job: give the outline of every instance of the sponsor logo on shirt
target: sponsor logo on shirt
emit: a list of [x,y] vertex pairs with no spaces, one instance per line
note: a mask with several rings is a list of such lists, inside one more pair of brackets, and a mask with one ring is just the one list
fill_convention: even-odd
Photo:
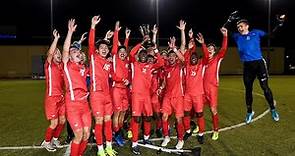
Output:
[[110,64],[104,64],[103,69],[107,71],[109,71],[111,66]]

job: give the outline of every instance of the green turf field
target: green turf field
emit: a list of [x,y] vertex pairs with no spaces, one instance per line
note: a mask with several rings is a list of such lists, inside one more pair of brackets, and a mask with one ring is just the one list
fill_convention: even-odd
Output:
[[[295,155],[295,76],[272,76],[270,80],[270,86],[278,104],[277,107],[280,114],[280,121],[276,123],[272,120],[269,113],[265,116],[257,121],[249,125],[219,133],[221,138],[217,141],[212,141],[209,135],[205,135],[205,143],[202,147],[202,155],[283,155]],[[0,147],[9,146],[16,146],[39,145],[43,139],[44,132],[48,124],[44,116],[43,104],[44,88],[44,81],[38,80],[1,80],[0,83],[0,140]],[[238,76],[222,76],[220,81],[219,100],[220,127],[225,127],[237,124],[244,121],[245,113],[244,95],[243,90],[242,78]],[[49,153],[44,149],[26,149],[22,150],[0,150],[0,155],[32,155],[36,156],[51,155],[63,155],[66,149],[61,149],[54,153]],[[268,108],[264,98],[254,94],[254,106],[255,116],[259,115]],[[132,155],[129,150],[129,143],[123,148],[116,148],[120,155],[124,156],[128,155]],[[205,113],[206,119],[206,130],[211,130],[211,115],[207,108]],[[185,148],[190,148],[198,145],[196,138],[192,137],[185,143]],[[157,155],[155,151],[141,148],[142,154],[150,156]],[[85,155],[95,155],[96,147],[89,147]],[[257,80],[254,89],[256,93],[262,93]],[[172,140],[170,148],[177,142]],[[64,140],[65,135],[64,133],[61,140]],[[160,142],[155,143],[160,145]]]

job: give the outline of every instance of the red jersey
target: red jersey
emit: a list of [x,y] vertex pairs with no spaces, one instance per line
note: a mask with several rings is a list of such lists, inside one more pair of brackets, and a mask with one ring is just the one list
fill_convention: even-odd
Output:
[[[227,49],[227,39],[226,35],[223,39],[223,40],[222,46],[219,52],[211,59],[209,59],[208,64],[207,63],[204,77],[204,84],[205,86],[210,85],[218,86],[219,84],[219,70],[221,62],[223,59],[226,53]],[[207,49],[206,47],[205,52]]]
[[87,70],[89,70],[85,67],[87,66],[69,61],[65,64],[64,65],[64,78],[66,89],[66,98],[70,98],[71,101],[79,101],[87,99],[88,94],[87,87],[86,76],[87,78]]
[[197,61],[199,62],[195,65],[191,65],[190,61],[190,57],[193,51],[194,53],[195,49],[196,48],[192,48],[192,50],[187,50],[187,52],[185,54],[185,66],[186,88],[185,92],[188,94],[190,94],[196,96],[202,94],[204,94],[203,81],[205,71],[205,67],[208,61],[209,53],[208,51],[204,51],[204,57],[201,59]]
[[130,53],[130,58],[132,62],[131,66],[132,68],[132,92],[138,94],[145,96],[150,95],[150,91],[152,80],[152,73],[155,69],[159,68],[164,65],[164,61],[158,53],[157,54],[157,63],[153,64],[145,63],[141,63],[137,61],[135,61],[135,56],[141,46],[141,44],[139,44],[135,46]]
[[152,94],[156,93],[160,86],[160,83],[163,78],[164,78],[164,74],[162,70],[161,69],[157,69],[159,70],[155,70],[152,74],[152,78],[151,89],[151,94]]
[[49,96],[63,95],[64,84],[63,75],[63,63],[56,64],[52,60],[50,64],[46,59],[46,61],[44,66],[46,81],[46,95]]
[[89,53],[90,71],[91,85],[90,90],[93,92],[97,91],[101,91],[105,93],[105,94],[109,94],[110,91],[109,78],[111,75],[112,68],[112,64],[106,59],[101,56],[95,52],[95,29],[90,29],[89,40]]
[[166,84],[165,95],[165,96],[174,97],[184,96],[183,78],[184,74],[182,68],[183,67],[181,63],[179,62],[177,62],[177,63],[173,65],[169,65],[165,67]]
[[[126,85],[124,85],[124,80],[129,80],[130,67],[130,63],[127,57],[123,62],[119,57],[118,54],[118,41],[119,43],[118,36],[118,31],[116,31],[114,32],[113,45],[112,51],[113,59],[113,71],[114,73],[112,74],[113,82],[113,87],[126,88]],[[126,48],[128,45],[128,39],[126,39],[124,44]],[[126,49],[127,51],[127,48]]]

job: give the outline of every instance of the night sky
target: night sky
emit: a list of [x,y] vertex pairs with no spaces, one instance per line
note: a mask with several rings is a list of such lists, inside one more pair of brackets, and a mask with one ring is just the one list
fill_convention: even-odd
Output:
[[[195,32],[202,32],[207,40],[219,43],[221,40],[221,35],[219,29],[232,11],[239,10],[242,17],[249,20],[252,28],[258,28],[267,31],[268,4],[268,0],[234,0],[236,1],[220,0],[159,0],[159,14],[160,26],[159,31],[161,40],[160,44],[166,44],[168,40],[164,39],[174,35],[179,38],[180,34],[176,27],[180,19],[184,19],[187,23],[187,30],[192,27]],[[67,20],[70,18],[75,18],[78,25],[77,31],[73,36],[78,37],[84,32],[89,30],[91,17],[98,14],[102,15],[102,20],[97,29],[97,36],[102,37],[109,28],[113,30],[115,21],[120,20],[122,25],[132,29],[131,38],[140,38],[138,28],[140,24],[152,24],[156,23],[156,19],[155,0],[61,0],[53,0],[54,24],[54,28],[58,29],[61,35],[65,37],[67,30]],[[0,12],[0,33],[12,34],[16,34],[16,39],[0,39],[0,44],[50,44],[51,39],[50,24],[50,0],[16,0],[2,1]],[[289,48],[293,48],[294,41],[287,39],[295,35],[294,30],[295,12],[295,3],[291,0],[272,0],[272,23],[274,23],[275,15],[284,13],[288,16],[285,25],[272,41],[272,46],[283,46]],[[231,31],[236,31],[234,25],[229,27]],[[123,32],[121,37],[124,37]]]

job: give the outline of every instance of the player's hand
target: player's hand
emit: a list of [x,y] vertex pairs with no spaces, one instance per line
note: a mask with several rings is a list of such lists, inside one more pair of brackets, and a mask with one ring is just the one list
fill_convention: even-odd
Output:
[[126,27],[125,32],[126,39],[127,38],[129,38],[131,31],[131,30]]
[[228,34],[228,30],[224,27],[223,26],[220,30],[223,35],[223,36],[227,36]]
[[120,31],[121,30],[120,23],[118,20],[115,25],[115,31]]
[[150,28],[149,24],[147,24],[146,29],[146,34],[150,34]]
[[91,27],[94,28],[95,28],[95,27],[101,20],[100,15],[96,16],[94,16],[91,21]]
[[86,33],[83,33],[79,41],[81,43],[88,37],[86,36],[88,33],[89,32],[84,32]]
[[192,39],[193,37],[193,32],[192,28],[191,28],[188,33],[189,38]]
[[200,33],[198,33],[196,39],[200,44],[203,44],[204,42],[204,38],[202,34]]
[[139,29],[140,32],[143,37],[144,37],[144,31],[142,26],[140,26]]
[[162,94],[163,90],[164,89],[160,88],[158,90],[157,88],[156,94],[159,96]]
[[158,28],[156,24],[153,26],[152,32],[153,34],[157,34],[158,30]]
[[55,39],[59,39],[60,37],[60,36],[57,30],[55,28],[53,31],[53,35]]
[[77,31],[76,30],[77,25],[75,23],[75,19],[70,19],[68,22],[68,31],[73,33],[73,32]]
[[110,30],[106,33],[105,38],[105,39],[109,40],[114,34],[114,32]]
[[179,26],[176,26],[179,30],[184,31],[185,30],[186,22],[184,20],[180,20],[179,22]]
[[173,49],[174,47],[175,49],[175,45],[176,39],[173,35],[173,37],[170,37],[170,41],[168,43],[169,48]]

